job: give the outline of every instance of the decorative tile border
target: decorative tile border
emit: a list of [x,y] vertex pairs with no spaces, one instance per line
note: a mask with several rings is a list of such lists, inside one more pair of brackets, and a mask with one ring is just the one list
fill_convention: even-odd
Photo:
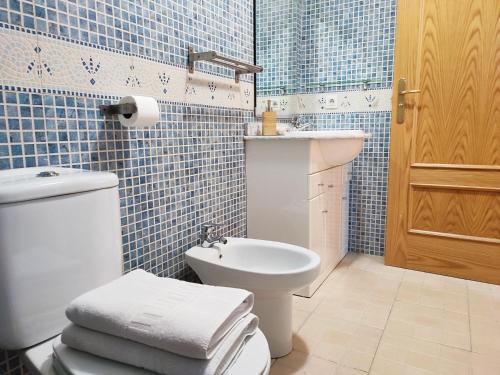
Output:
[[92,94],[124,96],[129,95],[142,95],[151,96],[163,101],[200,105],[211,105],[219,107],[253,110],[254,106],[254,83],[241,81],[238,85],[231,78],[200,72],[189,74],[187,69],[129,55],[110,52],[44,36],[0,28],[0,85],[39,88],[47,90],[87,92]]
[[42,67],[39,54],[37,48],[37,36],[33,34],[23,34],[12,30],[4,29],[0,29],[0,84],[7,86],[15,86],[22,82],[24,86],[33,87],[40,87],[42,74],[44,67]]
[[376,90],[342,91],[337,92],[302,94],[282,96],[259,96],[257,99],[256,114],[259,118],[267,106],[267,101],[272,99],[272,106],[274,111],[276,111],[279,118],[289,118],[296,114],[333,113],[368,112],[372,112],[391,111],[391,105],[392,89],[380,89]]

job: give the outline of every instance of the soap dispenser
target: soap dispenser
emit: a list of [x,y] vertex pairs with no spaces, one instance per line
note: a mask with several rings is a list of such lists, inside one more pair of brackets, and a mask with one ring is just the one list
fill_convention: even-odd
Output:
[[276,112],[272,111],[272,101],[268,99],[267,105],[267,109],[262,115],[262,135],[267,136],[273,136],[277,135],[277,116]]

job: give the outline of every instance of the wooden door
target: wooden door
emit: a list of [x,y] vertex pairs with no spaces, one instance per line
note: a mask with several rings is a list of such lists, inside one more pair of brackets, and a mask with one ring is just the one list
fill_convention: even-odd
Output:
[[[500,0],[398,0],[393,107],[391,135],[386,250],[386,264],[424,271],[500,284]],[[398,123],[398,81],[405,77],[408,90],[417,89],[421,92],[405,94],[404,120]]]

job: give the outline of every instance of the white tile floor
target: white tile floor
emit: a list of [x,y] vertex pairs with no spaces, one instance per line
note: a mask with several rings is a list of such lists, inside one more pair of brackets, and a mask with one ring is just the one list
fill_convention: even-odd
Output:
[[294,312],[294,352],[274,362],[271,368],[271,375],[334,375],[362,374],[381,375],[462,375],[500,375],[500,286],[493,285],[385,266],[381,257],[353,254],[348,255],[311,299],[295,297]]

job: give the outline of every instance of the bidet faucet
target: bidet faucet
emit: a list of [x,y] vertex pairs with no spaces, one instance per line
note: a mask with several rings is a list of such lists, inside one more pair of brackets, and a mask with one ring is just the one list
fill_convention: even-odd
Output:
[[216,228],[222,227],[222,224],[207,223],[202,225],[201,242],[202,242],[201,247],[208,248],[213,247],[214,244],[218,242],[222,244],[226,244],[227,240],[225,237],[217,235],[216,232]]

